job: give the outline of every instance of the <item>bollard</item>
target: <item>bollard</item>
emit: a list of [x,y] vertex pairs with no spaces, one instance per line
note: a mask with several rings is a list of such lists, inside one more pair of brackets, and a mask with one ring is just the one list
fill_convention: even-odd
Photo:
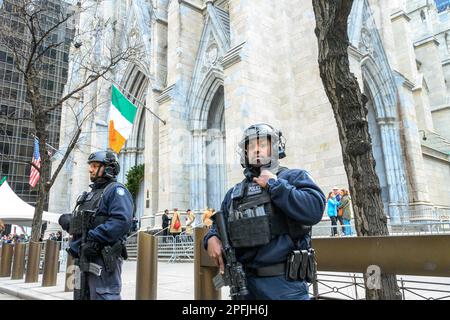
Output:
[[3,243],[2,250],[2,255],[0,269],[0,277],[7,277],[11,276],[11,269],[13,254],[13,244],[7,243]]
[[40,242],[38,242],[30,241],[29,246],[28,255],[28,259],[26,269],[25,283],[29,283],[38,282],[39,274],[39,267],[40,257],[41,247]]
[[15,244],[14,249],[14,256],[13,261],[12,274],[11,279],[13,280],[22,279],[24,274],[25,266],[25,254],[26,244],[24,243],[20,243],[20,242]]
[[158,253],[157,240],[155,236],[141,231],[138,235],[138,252],[137,261],[136,284],[136,300],[156,300],[157,296],[157,277]]
[[56,286],[57,282],[58,265],[59,251],[59,242],[52,240],[47,240],[46,245],[45,253],[44,268],[42,283],[42,287]]
[[194,300],[221,300],[221,291],[215,289],[212,279],[219,273],[219,269],[211,258],[207,254],[207,253],[203,247],[203,238],[206,234],[208,230],[207,228],[195,228],[194,231],[195,242],[194,265]]
[[75,269],[74,264],[74,260],[72,256],[68,253],[67,258],[66,270],[65,279],[65,287],[64,291],[67,292],[73,292],[74,286],[74,280],[75,272],[74,274]]

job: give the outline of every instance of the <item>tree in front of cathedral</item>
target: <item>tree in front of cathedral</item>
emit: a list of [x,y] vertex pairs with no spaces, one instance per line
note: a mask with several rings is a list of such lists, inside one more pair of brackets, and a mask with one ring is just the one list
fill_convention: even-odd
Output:
[[[316,23],[315,33],[318,39],[320,75],[327,95],[333,110],[337,125],[345,169],[347,174],[350,191],[352,195],[356,229],[358,236],[367,236],[388,235],[387,220],[382,205],[380,182],[375,170],[375,162],[372,150],[367,118],[367,98],[362,94],[356,78],[350,71],[348,52],[349,41],[347,32],[348,18],[354,1],[348,0],[331,1],[327,0],[312,0]],[[381,273],[380,286],[376,287],[369,285],[370,276],[365,275],[366,299],[401,299],[401,294],[398,287],[395,275]]]
[[[74,115],[74,132],[64,150],[59,150],[60,163],[52,175],[50,171],[51,161],[48,139],[52,112],[74,100],[82,100],[82,92],[101,78],[107,78],[116,65],[122,62],[132,62],[137,60],[138,47],[126,44],[121,49],[108,47],[109,55],[98,57],[98,53],[101,42],[98,36],[107,29],[113,28],[111,21],[103,23],[94,23],[80,26],[81,32],[76,26],[79,22],[80,16],[91,10],[98,10],[96,1],[76,1],[72,6],[69,2],[46,0],[9,0],[2,3],[8,19],[3,18],[0,27],[0,45],[12,55],[15,69],[22,78],[26,91],[26,100],[31,107],[31,114],[28,119],[31,123],[31,130],[39,142],[40,166],[34,168],[39,171],[40,178],[36,186],[38,193],[32,225],[31,244],[39,245],[44,205],[49,192],[72,150],[76,147],[85,121],[92,116],[100,101],[85,101],[74,107],[68,106]],[[49,99],[50,82],[42,83],[52,72],[59,71],[57,55],[69,50],[77,59],[71,59],[72,69],[77,68],[76,73],[77,80],[70,79],[64,87],[59,88],[57,99]],[[27,268],[26,282],[38,282],[38,269]],[[35,264],[39,257],[39,250],[30,250],[28,261]],[[23,119],[14,118],[10,121],[17,121]],[[69,52],[64,58],[68,61]],[[91,63],[97,59],[98,63]]]

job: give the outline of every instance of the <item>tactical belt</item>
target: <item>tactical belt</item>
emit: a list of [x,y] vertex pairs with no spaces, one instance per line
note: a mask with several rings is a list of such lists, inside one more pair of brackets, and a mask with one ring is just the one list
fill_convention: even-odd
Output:
[[286,271],[286,263],[278,263],[280,264],[276,264],[269,266],[257,268],[252,268],[246,267],[245,270],[246,274],[252,276],[266,277],[270,276],[274,276],[285,275]]

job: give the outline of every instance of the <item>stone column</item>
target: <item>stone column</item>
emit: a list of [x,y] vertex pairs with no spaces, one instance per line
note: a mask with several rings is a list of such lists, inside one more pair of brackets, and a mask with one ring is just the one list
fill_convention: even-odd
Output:
[[[144,161],[145,166],[144,179],[144,211],[141,220],[141,229],[146,229],[159,223],[155,220],[155,215],[158,211],[159,189],[159,136],[159,128],[164,125],[161,121],[148,111],[145,111],[145,121],[146,125],[145,136]],[[156,114],[159,115],[159,105],[156,99],[160,92],[149,86],[146,99],[146,106]]]
[[160,112],[160,104],[157,99],[161,94],[164,85],[167,78],[167,31],[168,27],[167,12],[161,7],[161,3],[158,2],[152,17],[151,33],[151,49],[152,55],[150,58],[151,62],[149,68],[150,68],[151,78],[146,97],[146,107],[150,109],[153,113],[147,110],[145,114],[145,121],[146,125],[145,136],[144,161],[145,165],[144,180],[144,211],[141,220],[141,229],[146,229],[162,223],[154,218],[158,212],[160,180],[159,170],[160,166],[159,158],[160,146],[161,142],[160,137],[160,128],[164,126],[164,123],[154,115],[155,114],[164,121],[167,121],[166,114],[162,115]]
[[191,146],[189,144],[190,140],[188,127],[191,114],[187,114],[187,94],[192,80],[192,76],[195,65],[197,52],[203,27],[203,8],[201,1],[172,1],[169,5],[168,13],[167,50],[167,85],[157,100],[159,104],[159,112],[162,118],[167,121],[166,125],[160,126],[159,155],[159,181],[158,212],[162,212],[165,208],[171,209],[177,207],[181,211],[186,210],[190,203],[190,176],[189,169],[191,159],[189,155]]
[[207,134],[205,152],[206,182],[207,206],[215,209],[216,211],[219,210],[220,206],[225,195],[226,183],[225,174],[226,170],[224,160],[224,144],[223,135],[220,129],[208,129]]
[[401,128],[403,151],[405,155],[407,175],[409,182],[409,211],[411,212],[410,221],[427,220],[432,219],[431,212],[432,205],[429,200],[429,195],[427,179],[422,155],[421,140],[417,125],[417,119],[412,91],[414,85],[398,74],[396,74],[396,81],[399,93],[399,117],[401,121]]
[[206,169],[205,154],[206,132],[202,130],[195,130],[192,135],[192,146],[193,150],[192,155],[192,164],[190,172],[190,180],[191,194],[190,205],[192,210],[198,210],[201,212],[208,206],[207,202],[206,193]]
[[404,207],[407,203],[407,191],[405,190],[405,186],[403,164],[401,161],[402,157],[400,147],[397,140],[398,130],[395,129],[393,119],[389,118],[383,119],[376,119],[379,126],[383,149],[383,153],[386,172],[386,177],[388,185],[389,195],[389,202],[388,207],[392,225],[393,224],[397,224],[402,221],[401,210],[399,207]]

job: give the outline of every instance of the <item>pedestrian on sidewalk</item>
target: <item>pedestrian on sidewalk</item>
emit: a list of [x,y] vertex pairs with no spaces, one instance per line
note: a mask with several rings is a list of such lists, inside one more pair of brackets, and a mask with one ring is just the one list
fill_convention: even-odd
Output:
[[188,209],[186,212],[186,219],[187,217],[186,224],[186,234],[192,237],[193,231],[192,223],[193,223],[195,219],[195,215],[192,213],[191,209]]
[[349,236],[352,234],[351,224],[352,214],[352,205],[351,198],[349,194],[349,191],[345,189],[341,189],[341,201],[339,207],[342,211],[343,212],[342,216],[344,227],[344,235]]
[[339,201],[336,200],[333,191],[332,191],[328,193],[327,202],[327,213],[330,219],[331,223],[331,236],[338,236],[337,225],[337,206],[339,205]]
[[175,208],[173,214],[171,221],[170,230],[170,232],[174,237],[180,234],[182,230],[182,226],[180,216],[177,208]]

